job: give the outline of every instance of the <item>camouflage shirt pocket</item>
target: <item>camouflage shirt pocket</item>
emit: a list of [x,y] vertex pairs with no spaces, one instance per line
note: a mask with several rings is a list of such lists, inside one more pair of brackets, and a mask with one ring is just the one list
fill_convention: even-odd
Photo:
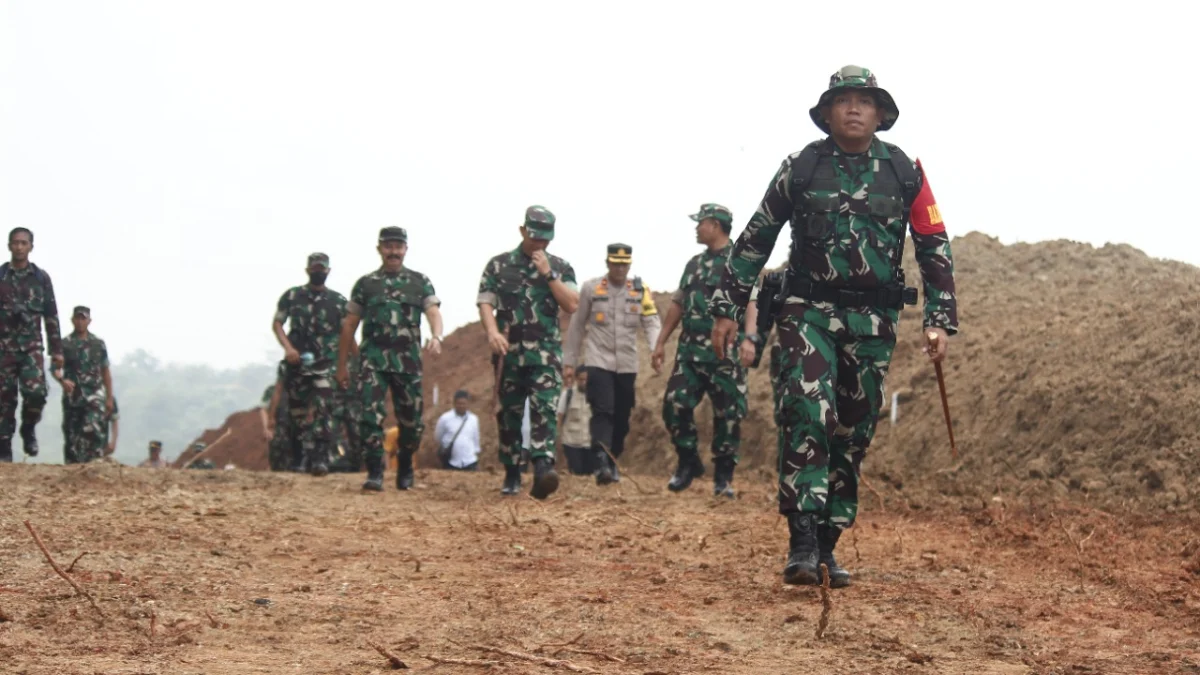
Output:
[[821,246],[834,236],[840,208],[840,198],[838,193],[826,192],[807,192],[805,198],[807,203],[806,218],[803,229],[806,240]]

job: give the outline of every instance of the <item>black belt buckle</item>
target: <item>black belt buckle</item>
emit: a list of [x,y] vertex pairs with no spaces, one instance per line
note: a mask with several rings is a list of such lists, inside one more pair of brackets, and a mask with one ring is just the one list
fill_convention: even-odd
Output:
[[915,306],[918,302],[918,293],[916,288],[907,286],[903,288],[902,298],[904,305]]
[[842,306],[855,307],[862,305],[861,296],[859,292],[848,289],[838,289],[837,294],[837,303]]

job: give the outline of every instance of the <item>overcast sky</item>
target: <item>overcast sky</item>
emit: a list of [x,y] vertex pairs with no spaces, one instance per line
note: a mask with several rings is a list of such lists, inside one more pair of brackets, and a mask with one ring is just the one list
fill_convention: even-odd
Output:
[[[1183,208],[1200,172],[1190,144],[1196,112],[1195,4],[1136,2],[1107,12],[1097,3],[834,3],[766,2],[473,2],[115,2],[0,2],[0,227],[27,226],[36,232],[34,260],[52,273],[64,322],[73,304],[92,305],[95,330],[116,357],[141,346],[167,361],[203,362],[222,367],[279,357],[269,326],[275,302],[287,287],[303,283],[306,254],[321,250],[332,256],[331,286],[347,295],[355,279],[379,265],[374,243],[380,226],[402,225],[411,233],[408,265],[432,277],[450,329],[476,319],[475,292],[486,259],[516,245],[524,207],[544,204],[560,217],[552,251],[572,262],[581,280],[603,273],[604,245],[618,240],[634,246],[634,268],[655,290],[671,288],[696,247],[687,215],[709,200],[730,206],[740,232],[783,158],[821,135],[807,115],[834,71],[846,63],[871,67],[901,107],[899,122],[882,136],[922,159],[952,235],[981,230],[1007,242],[1065,238],[1093,243],[1128,242],[1155,256],[1200,263],[1196,215]],[[788,245],[782,237],[772,260],[781,261]]]

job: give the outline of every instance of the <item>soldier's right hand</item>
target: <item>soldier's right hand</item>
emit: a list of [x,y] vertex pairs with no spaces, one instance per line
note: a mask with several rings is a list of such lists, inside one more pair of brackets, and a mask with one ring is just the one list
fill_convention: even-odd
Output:
[[349,377],[348,368],[345,363],[339,363],[339,364],[336,370],[335,378],[339,386],[343,389],[347,388],[349,384]]
[[61,382],[64,391],[67,396],[72,396],[76,386],[73,381],[64,379]]
[[285,349],[285,360],[289,363],[294,365],[300,362],[300,353],[295,349],[290,347]]
[[267,425],[264,429],[263,433],[265,440],[269,441],[273,440],[274,436],[274,432],[273,425]]
[[504,335],[497,331],[496,331],[489,334],[489,344],[493,353],[501,356],[507,353],[510,345]]
[[662,367],[665,360],[665,348],[661,345],[656,345],[651,357],[651,365],[656,374],[660,374],[662,371]]

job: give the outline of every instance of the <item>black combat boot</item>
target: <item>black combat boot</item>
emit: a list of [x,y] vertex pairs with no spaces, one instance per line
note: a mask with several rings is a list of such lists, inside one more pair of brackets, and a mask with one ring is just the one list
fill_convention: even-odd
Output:
[[696,450],[691,452],[679,454],[679,462],[676,470],[668,485],[669,491],[677,492],[687,489],[695,478],[703,477],[706,469]]
[[505,479],[501,490],[501,494],[506,495],[515,495],[519,493],[522,481],[520,467],[515,464],[510,466],[505,466]]
[[554,467],[554,460],[549,455],[533,459],[534,479],[530,495],[536,499],[544,499],[557,490],[559,479]]
[[396,479],[396,487],[400,490],[407,490],[412,489],[414,481],[414,473],[411,453],[402,452],[398,454],[398,467]]
[[12,441],[11,437],[6,439],[0,439],[0,462],[12,463]]
[[850,585],[850,575],[848,571],[838,565],[834,556],[834,551],[842,531],[837,528],[827,524],[819,524],[817,530],[817,536],[819,551],[819,562],[827,566],[829,574],[831,588],[838,588]]
[[[35,433],[35,428],[34,424],[24,423],[20,427],[20,435],[23,441],[24,453],[30,457],[36,457],[39,451],[38,444]],[[8,453],[11,459],[11,446]]]
[[809,513],[788,513],[787,517],[790,536],[789,555],[783,574],[785,583],[797,585],[818,585],[820,581],[817,535],[817,515]]
[[602,447],[595,451],[593,463],[597,468],[595,472],[596,485],[606,485],[614,482],[614,476],[609,457]]
[[621,482],[620,473],[619,469],[615,460],[611,458],[608,458],[608,462],[610,467],[613,482]]
[[378,456],[368,456],[366,460],[368,471],[368,477],[362,486],[362,490],[368,490],[382,492],[383,488],[384,471],[383,458]]
[[736,496],[732,486],[733,476],[736,464],[732,457],[722,457],[714,461],[714,496],[724,496],[732,499]]

